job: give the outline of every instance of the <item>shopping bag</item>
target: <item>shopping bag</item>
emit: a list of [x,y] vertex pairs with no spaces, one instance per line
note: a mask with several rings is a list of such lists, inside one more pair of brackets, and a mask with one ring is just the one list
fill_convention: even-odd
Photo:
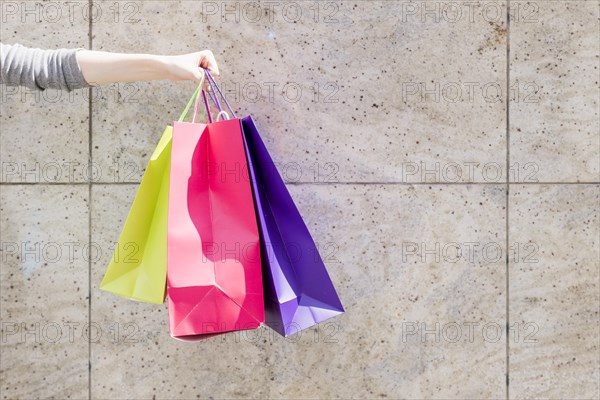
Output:
[[[263,268],[266,317],[265,324],[286,337],[344,312],[342,305],[313,239],[262,140],[251,116],[241,119],[244,139],[250,171],[250,175],[259,224],[261,239],[261,252],[263,259]],[[233,116],[236,116],[213,78],[207,73],[208,80],[220,94]]]
[[318,250],[300,214],[262,140],[251,116],[242,119],[243,131],[249,159],[249,166],[258,213],[263,257],[266,325],[285,336],[291,335],[344,312],[344,310]]
[[151,157],[143,177],[111,259],[103,279],[100,285],[100,289],[128,298],[140,301],[159,304],[163,303],[165,298],[166,264],[166,237],[169,170],[172,128],[168,126],[165,130],[158,144]]
[[172,152],[168,209],[167,288],[171,337],[193,340],[221,332],[258,328],[264,321],[264,311],[259,234],[249,180],[240,119],[233,119],[213,122],[206,102],[209,119],[209,124],[195,123],[195,115],[192,123],[175,122],[173,128]]
[[[164,303],[166,292],[167,252],[167,227],[168,195],[170,172],[172,126],[167,126],[151,157],[139,187],[101,284],[100,289],[128,298],[144,302],[160,304]],[[198,95],[200,87],[199,85],[180,117],[182,121]]]

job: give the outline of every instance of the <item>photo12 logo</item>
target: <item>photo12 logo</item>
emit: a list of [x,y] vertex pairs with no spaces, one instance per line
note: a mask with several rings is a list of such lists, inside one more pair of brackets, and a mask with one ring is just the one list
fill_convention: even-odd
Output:
[[295,82],[291,81],[281,82],[267,81],[269,82],[247,81],[243,82],[233,81],[221,83],[220,87],[226,98],[232,102],[255,103],[261,102],[262,103],[275,104],[279,101],[290,103],[297,103],[304,100],[313,102],[326,104],[331,103],[339,103],[339,86],[337,82],[315,82],[311,85],[304,82]]
[[392,169],[394,174],[399,176],[402,183],[422,182],[425,183],[473,183],[477,182],[496,183],[503,183],[508,178],[513,182],[528,183],[535,183],[539,182],[537,175],[540,169],[538,164],[531,162],[522,163],[515,162],[508,166],[508,177],[505,172],[506,165],[495,162],[488,162],[484,163],[472,161],[452,162],[442,162],[406,161],[397,166],[389,167],[385,167],[389,170]]
[[201,19],[203,23],[210,22],[212,18],[221,23],[232,22],[238,23],[242,22],[249,23],[269,23],[278,22],[295,23],[304,22],[332,24],[338,24],[348,19],[342,9],[342,3],[329,1],[242,1],[201,1],[200,6]]
[[[406,103],[422,103],[426,102],[441,103],[476,103],[482,100],[486,103],[500,103],[506,101],[504,86],[498,82],[417,82],[412,81],[401,83],[401,91],[402,101]],[[540,90],[539,86],[534,82],[525,82],[515,81],[508,89],[509,100],[513,103],[539,103],[538,95]]]
[[400,16],[399,21],[403,23],[445,23],[449,24],[460,23],[477,23],[481,22],[493,24],[501,24],[505,23],[508,14],[512,22],[531,23],[538,23],[539,5],[535,2],[530,1],[524,2],[512,2],[508,8],[506,2],[492,1],[404,1],[400,3]]
[[504,323],[495,321],[483,322],[473,322],[469,321],[461,322],[433,322],[411,321],[402,321],[401,326],[401,343],[426,343],[430,342],[435,343],[499,343],[505,336],[514,343],[526,343],[534,344],[539,341],[535,338],[540,329],[538,324],[534,322],[515,323],[508,326]]
[[[461,262],[474,263],[495,263],[506,259],[503,243],[491,242],[449,242],[445,243],[439,242],[427,242],[405,241],[401,243],[402,261],[404,263],[410,262],[429,263],[457,263]],[[508,250],[508,258],[511,263],[515,263],[534,264],[540,261],[535,257],[539,252],[539,245],[531,241],[524,243],[512,243]]]
[[0,1],[0,21],[4,24],[42,23],[49,24],[55,23],[96,22],[102,21],[106,22],[135,24],[140,22],[140,12],[142,8],[142,1],[110,1],[104,2],[92,1]]
[[14,343],[28,343],[43,344],[74,343],[79,341],[96,343],[102,340],[124,343],[137,343],[141,340],[140,329],[136,323],[132,322],[123,323],[115,322],[107,326],[95,322],[89,323],[72,322],[66,321],[57,322],[53,321],[37,322],[23,322],[4,320],[0,323],[1,344]]
[[[55,87],[49,87],[44,90],[38,90],[23,86],[9,86],[5,84],[0,84],[0,103],[7,104],[18,102],[31,104],[32,103],[57,104],[57,103],[80,104],[99,103],[104,104],[111,101],[117,104],[123,104],[130,103],[134,104],[139,103],[142,96],[137,97],[141,89],[137,82],[130,83],[114,83],[109,85],[93,86],[90,91],[89,88],[81,88],[68,91]],[[67,84],[78,83],[67,81]],[[88,84],[94,85],[93,81]]]

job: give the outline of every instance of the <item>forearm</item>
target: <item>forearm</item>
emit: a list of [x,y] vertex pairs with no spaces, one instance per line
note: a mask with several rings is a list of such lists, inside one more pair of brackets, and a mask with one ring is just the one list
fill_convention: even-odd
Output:
[[165,56],[146,54],[132,54],[116,53],[87,50],[81,50],[77,52],[77,59],[83,75],[86,81],[92,85],[100,85],[118,82],[127,82],[171,79],[168,66],[168,60],[169,56]]

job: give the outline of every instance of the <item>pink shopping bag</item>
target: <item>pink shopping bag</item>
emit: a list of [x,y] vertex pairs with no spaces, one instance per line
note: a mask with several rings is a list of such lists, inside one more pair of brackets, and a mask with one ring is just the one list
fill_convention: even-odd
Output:
[[257,328],[265,321],[259,236],[242,135],[241,119],[233,119],[213,122],[204,91],[203,95],[209,118],[209,124],[181,122],[174,122],[173,129],[168,215],[167,268],[167,294],[168,298],[171,336],[183,339],[195,339],[221,332]]

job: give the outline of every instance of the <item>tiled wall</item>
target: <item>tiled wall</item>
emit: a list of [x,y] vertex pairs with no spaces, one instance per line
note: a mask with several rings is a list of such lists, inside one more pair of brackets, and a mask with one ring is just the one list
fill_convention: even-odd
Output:
[[67,398],[359,398],[597,398],[599,394],[600,148],[599,105],[599,1],[368,1],[334,2],[150,1],[93,2],[86,2],[1,2],[1,41],[45,48],[80,47],[119,52],[181,54],[209,48],[215,52],[221,70],[220,83],[239,115],[252,114],[319,247],[347,312],[343,316],[285,340],[265,328],[251,333],[223,335],[203,343],[185,343],[169,338],[167,307],[135,303],[101,291],[98,287],[147,162],[165,126],[176,119],[195,87],[192,82],[149,82],[66,92],[33,93],[25,89],[2,87],[0,151],[2,169],[0,202],[2,243],[0,399]]

